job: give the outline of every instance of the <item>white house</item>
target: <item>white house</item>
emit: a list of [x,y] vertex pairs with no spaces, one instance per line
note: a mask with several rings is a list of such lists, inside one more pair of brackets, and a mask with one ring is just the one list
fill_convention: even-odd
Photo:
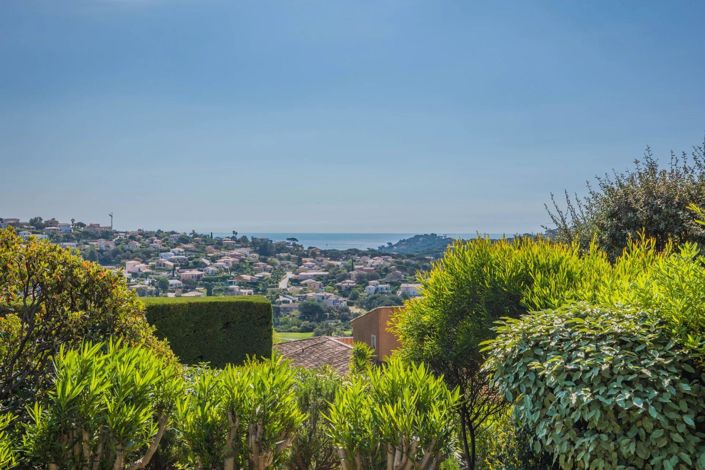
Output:
[[125,262],[125,272],[128,273],[137,273],[141,272],[141,266],[143,266],[142,261],[131,260]]
[[203,277],[204,273],[198,270],[184,270],[179,273],[180,280],[183,282],[186,281],[199,281]]
[[400,288],[398,291],[398,295],[401,297],[415,297],[420,296],[421,284],[401,284]]

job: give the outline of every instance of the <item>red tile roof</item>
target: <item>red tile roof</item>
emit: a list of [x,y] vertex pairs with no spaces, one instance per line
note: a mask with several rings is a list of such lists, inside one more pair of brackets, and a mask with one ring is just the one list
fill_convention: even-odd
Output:
[[352,355],[352,346],[334,337],[325,336],[311,338],[286,342],[274,345],[275,350],[290,361],[294,365],[311,369],[327,365],[333,368],[341,374],[347,374],[350,360]]

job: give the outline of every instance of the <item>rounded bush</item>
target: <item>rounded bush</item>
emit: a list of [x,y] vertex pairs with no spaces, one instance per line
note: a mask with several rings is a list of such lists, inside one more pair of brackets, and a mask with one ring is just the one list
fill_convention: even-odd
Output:
[[627,468],[650,469],[705,469],[705,406],[702,401],[705,391],[702,380],[684,353],[664,334],[659,326],[649,322],[646,314],[628,309],[603,309],[581,304],[556,309],[536,312],[519,319],[505,319],[497,329],[498,336],[485,344],[490,357],[486,366],[493,370],[494,381],[509,401],[514,402],[515,418],[533,432],[532,445],[536,452],[543,450],[551,453],[562,469],[604,469]]

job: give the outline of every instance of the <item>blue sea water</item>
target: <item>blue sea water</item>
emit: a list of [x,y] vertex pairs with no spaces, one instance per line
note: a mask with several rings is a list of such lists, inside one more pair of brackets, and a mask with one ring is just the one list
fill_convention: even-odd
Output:
[[[375,249],[388,243],[395,243],[403,239],[409,238],[415,235],[411,233],[273,233],[261,232],[259,233],[239,233],[238,236],[245,235],[249,237],[268,238],[274,241],[283,241],[289,238],[295,238],[305,247],[315,247],[323,249],[337,249],[341,250],[352,249],[359,249],[363,250],[371,248]],[[478,234],[439,234],[444,235],[458,239],[468,239],[475,238]],[[230,233],[214,233],[214,236],[230,236]],[[494,234],[488,234],[492,238],[498,238],[502,235]]]

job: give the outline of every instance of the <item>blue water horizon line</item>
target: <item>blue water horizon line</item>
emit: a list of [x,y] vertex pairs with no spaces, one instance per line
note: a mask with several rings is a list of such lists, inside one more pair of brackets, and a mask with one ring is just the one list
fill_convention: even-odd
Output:
[[[305,247],[315,247],[323,249],[337,249],[341,250],[350,249],[376,249],[382,246],[415,236],[433,233],[455,239],[472,239],[480,237],[488,237],[492,239],[498,239],[515,235],[516,234],[488,233],[477,232],[473,233],[453,233],[431,232],[420,233],[384,232],[238,232],[238,236],[243,236],[259,238],[266,238],[276,241],[284,241],[290,238],[294,238]],[[231,236],[232,232],[214,232],[212,236],[223,237]]]

